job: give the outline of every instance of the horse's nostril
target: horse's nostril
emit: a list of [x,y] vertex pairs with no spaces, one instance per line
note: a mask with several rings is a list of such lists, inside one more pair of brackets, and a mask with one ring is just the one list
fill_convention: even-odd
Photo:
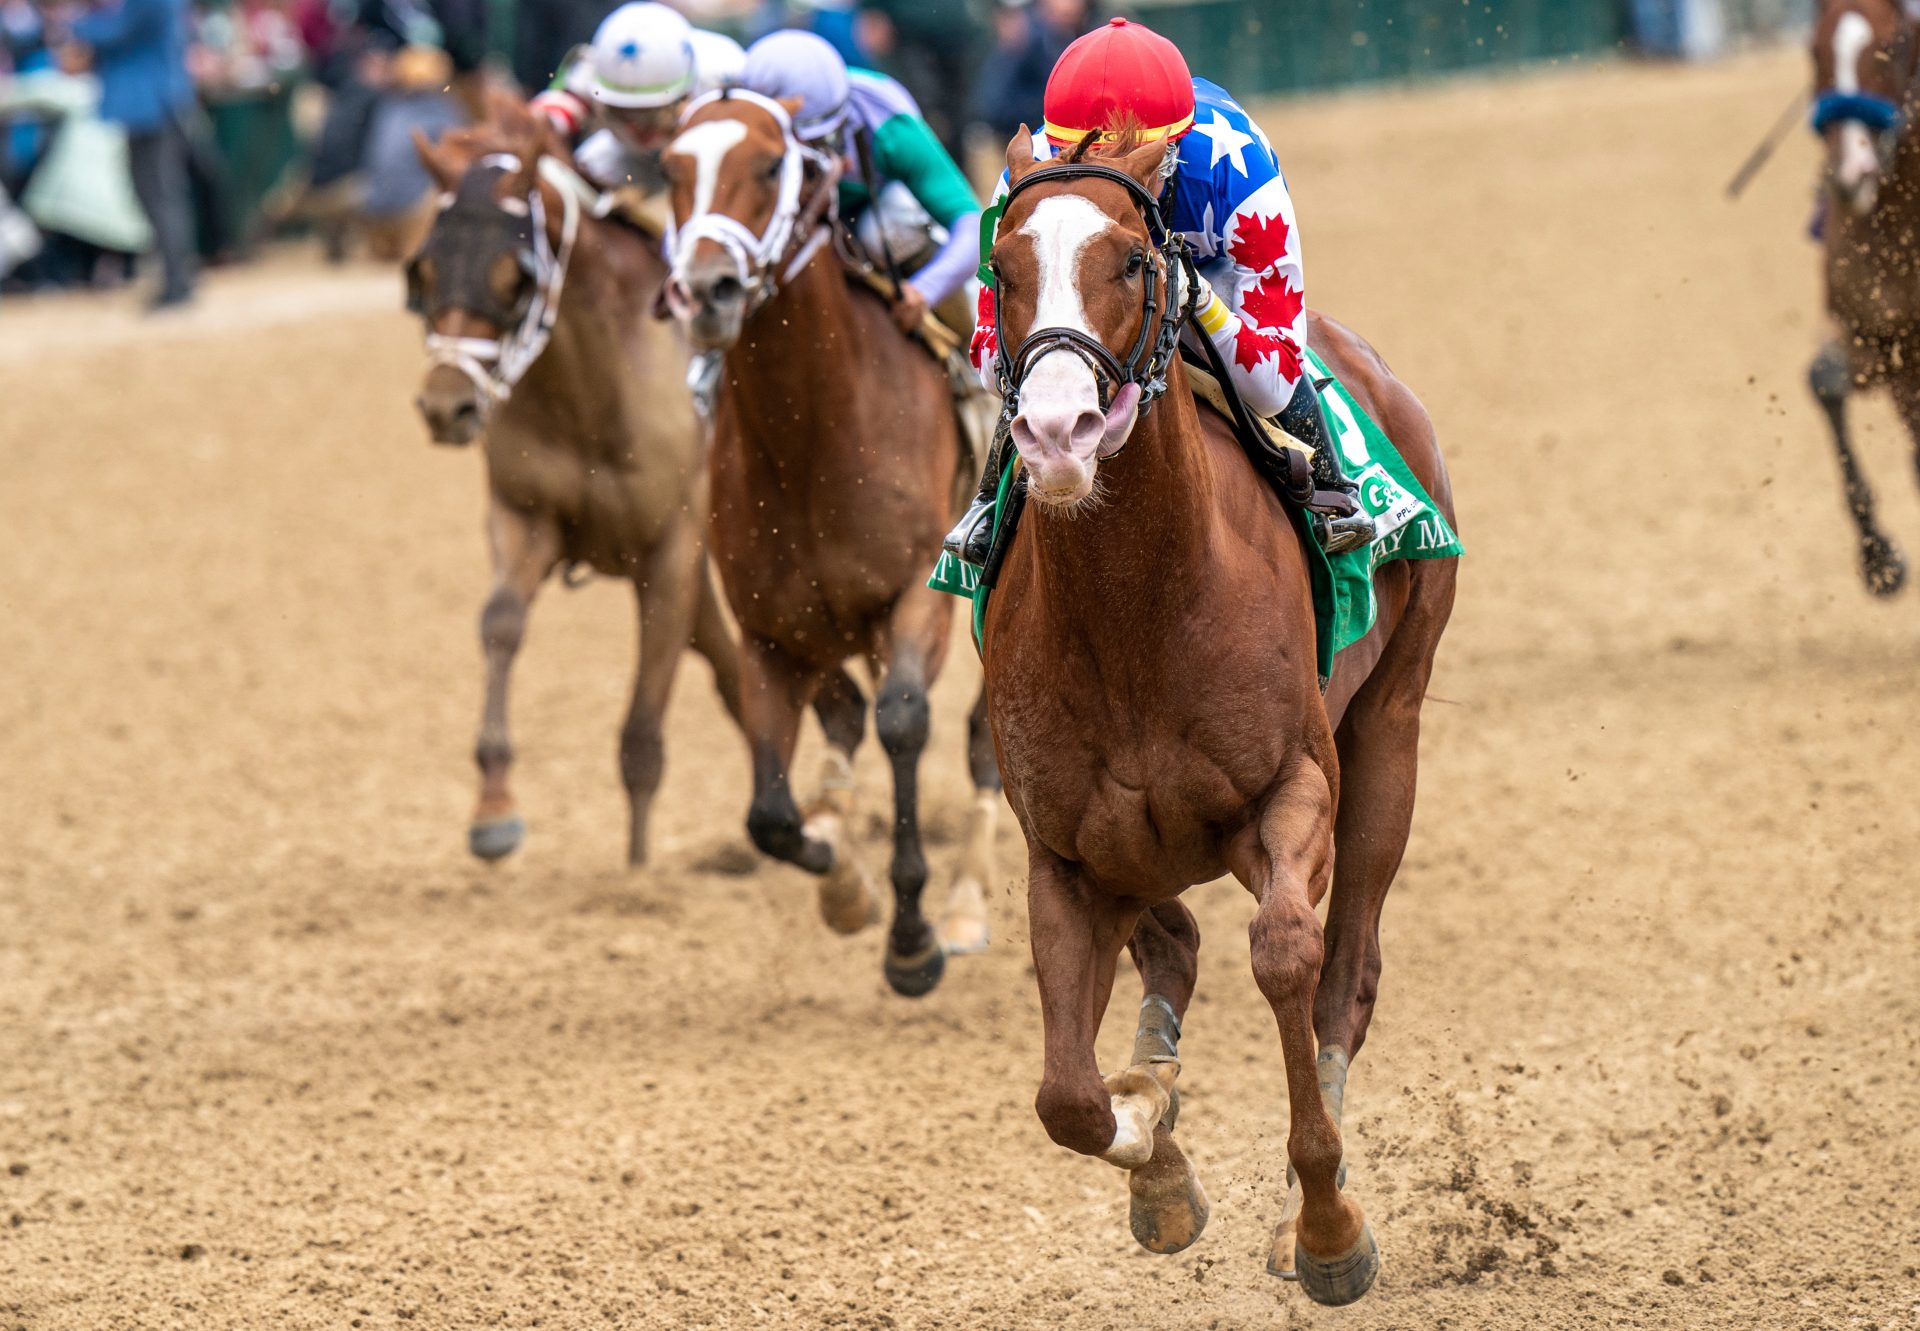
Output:
[[729,304],[740,300],[744,295],[744,288],[738,277],[724,276],[715,281],[710,288],[710,298],[714,303]]

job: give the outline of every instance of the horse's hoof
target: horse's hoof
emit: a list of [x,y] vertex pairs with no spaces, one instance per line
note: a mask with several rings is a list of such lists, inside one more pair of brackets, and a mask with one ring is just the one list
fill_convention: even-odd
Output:
[[1331,1259],[1319,1259],[1296,1243],[1294,1252],[1295,1268],[1301,1287],[1313,1301],[1324,1306],[1344,1306],[1357,1301],[1371,1289],[1380,1271],[1379,1249],[1369,1225],[1363,1223],[1362,1232],[1354,1246],[1346,1253]]
[[519,814],[515,813],[503,817],[480,820],[473,823],[469,830],[469,845],[471,853],[480,859],[491,862],[499,860],[519,848],[525,835],[525,822]]
[[833,932],[843,935],[856,934],[880,919],[879,899],[864,869],[845,851],[835,856],[832,866],[818,884],[818,905],[822,919]]
[[1173,1146],[1170,1135],[1157,1142],[1153,1162],[1129,1173],[1130,1207],[1130,1229],[1137,1242],[1147,1251],[1165,1256],[1183,1251],[1201,1237],[1210,1215],[1210,1203],[1190,1163],[1174,1146],[1163,1166],[1162,1152]]
[[989,930],[983,891],[977,881],[966,877],[955,884],[950,895],[946,912],[940,923],[939,932],[945,952],[949,955],[974,955],[986,952],[989,947]]
[[945,967],[945,955],[937,938],[919,953],[909,957],[898,957],[889,948],[884,961],[884,972],[888,983],[897,994],[907,997],[921,997],[932,991],[942,979]]
[[1903,587],[1906,575],[1906,564],[1898,549],[1889,539],[1878,537],[1863,541],[1862,554],[1863,575],[1868,589],[1875,597],[1890,597]]

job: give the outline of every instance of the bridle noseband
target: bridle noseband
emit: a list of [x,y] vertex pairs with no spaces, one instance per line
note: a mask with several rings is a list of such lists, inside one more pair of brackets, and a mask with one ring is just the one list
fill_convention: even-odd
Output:
[[[487,403],[504,401],[551,341],[583,209],[598,217],[606,211],[606,201],[562,161],[542,156],[536,164],[537,177],[526,200],[495,201],[492,188],[500,176],[523,170],[521,158],[509,153],[495,153],[477,160],[452,198],[444,205],[425,246],[408,265],[408,308],[425,317],[449,308],[469,308],[506,331],[494,338],[454,337],[429,330],[425,339],[430,364],[454,368],[470,378]],[[438,310],[430,310],[418,265],[434,251],[436,236],[444,245],[450,230],[477,236],[505,232],[520,266],[533,283],[532,296],[510,309],[500,307],[483,275],[469,275],[461,285],[472,289],[452,292],[437,299]],[[548,236],[541,179],[554,186],[562,199],[561,235],[556,247]]]
[[[996,373],[1006,421],[1018,415],[1019,390],[1038,359],[1054,351],[1068,351],[1085,361],[1094,375],[1100,409],[1107,412],[1119,387],[1131,384],[1140,388],[1140,414],[1167,390],[1166,376],[1183,325],[1191,316],[1200,289],[1190,252],[1183,238],[1169,229],[1159,199],[1125,171],[1096,162],[1055,162],[1037,167],[1010,186],[1002,207],[1033,187],[1071,179],[1099,179],[1121,186],[1139,208],[1148,229],[1152,256],[1143,269],[1143,311],[1139,331],[1124,361],[1096,337],[1077,329],[1057,325],[1031,330],[1009,359],[996,324]],[[1159,262],[1166,263],[1167,298],[1162,309]]]

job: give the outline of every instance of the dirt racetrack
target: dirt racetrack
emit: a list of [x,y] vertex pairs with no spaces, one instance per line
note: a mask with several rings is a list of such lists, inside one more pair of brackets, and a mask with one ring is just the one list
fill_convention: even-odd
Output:
[[[996,946],[916,1003],[884,991],[877,936],[828,937],[795,871],[736,872],[747,763],[694,659],[676,691],[652,869],[629,876],[613,745],[632,660],[630,597],[604,582],[538,603],[514,701],[527,848],[495,870],[466,857],[484,562],[476,458],[429,448],[408,407],[422,360],[391,273],[326,273],[298,254],[213,282],[199,311],[148,324],[122,299],[7,305],[0,345],[0,1329],[401,1327],[1247,1328],[1913,1327],[1920,1318],[1920,916],[1915,594],[1876,604],[1860,589],[1833,466],[1802,383],[1816,331],[1815,254],[1803,238],[1814,146],[1801,134],[1740,205],[1720,185],[1804,74],[1794,51],[1694,71],[1619,66],[1276,107],[1270,121],[1300,203],[1314,302],[1369,334],[1433,410],[1449,449],[1470,557],[1428,713],[1421,811],[1387,919],[1382,1005],[1348,1095],[1349,1161],[1387,1263],[1375,1293],[1347,1312],[1317,1310],[1260,1265],[1283,1192],[1285,1107],[1277,1037],[1247,969],[1247,896],[1229,883],[1192,892],[1207,943],[1184,1051],[1182,1136],[1215,1200],[1211,1230],[1185,1255],[1149,1258],[1127,1236],[1122,1176],[1050,1145],[1031,1109],[1040,1048],[1012,820],[993,908]],[[965,652],[943,682],[926,784],[941,871],[965,807],[961,723],[977,672]],[[1920,549],[1913,462],[1878,404],[1865,442],[1892,529]],[[1113,1067],[1130,1037],[1134,986],[1124,978],[1105,1042]],[[863,786],[876,809],[887,786],[871,752]]]

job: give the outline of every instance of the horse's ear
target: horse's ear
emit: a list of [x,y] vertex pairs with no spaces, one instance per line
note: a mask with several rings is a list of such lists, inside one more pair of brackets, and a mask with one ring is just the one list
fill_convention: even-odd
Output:
[[1162,180],[1162,174],[1170,144],[1162,139],[1142,144],[1124,153],[1118,160],[1119,167],[1139,183],[1152,195],[1158,195]]
[[1024,121],[1008,144],[1006,163],[1009,186],[1042,164],[1034,155],[1032,132]]
[[789,96],[776,99],[787,112],[790,122],[796,122],[799,115],[804,105],[804,99],[798,96]]
[[485,99],[486,123],[498,126],[510,126],[517,123],[528,114],[527,106],[515,93],[498,85],[488,85]]
[[459,171],[444,148],[430,139],[419,129],[414,129],[411,136],[413,144],[423,164],[441,190],[453,189],[458,182]]

